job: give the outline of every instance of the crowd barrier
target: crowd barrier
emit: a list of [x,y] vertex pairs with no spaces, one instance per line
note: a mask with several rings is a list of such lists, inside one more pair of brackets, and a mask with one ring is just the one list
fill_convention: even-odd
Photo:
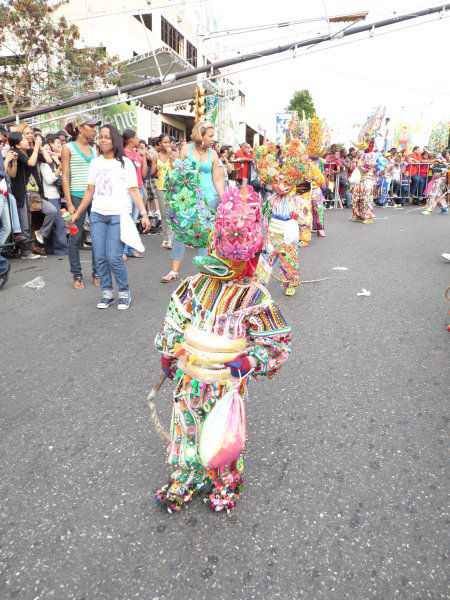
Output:
[[[381,204],[392,203],[398,199],[402,201],[421,200],[427,196],[427,189],[432,177],[431,169],[435,163],[431,161],[421,163],[403,162],[401,169],[397,169],[384,173],[375,174],[375,182],[374,199]],[[329,206],[335,208],[342,207],[342,203],[348,200],[351,193],[351,187],[347,178],[342,176],[339,172],[335,172],[336,163],[326,163],[324,170],[328,192],[325,197]],[[402,177],[405,172],[412,173],[408,178]]]

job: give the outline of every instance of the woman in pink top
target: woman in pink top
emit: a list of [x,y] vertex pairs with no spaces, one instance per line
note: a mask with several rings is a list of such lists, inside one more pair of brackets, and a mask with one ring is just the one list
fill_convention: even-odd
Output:
[[[147,161],[137,150],[139,147],[139,139],[135,131],[127,128],[122,134],[125,154],[133,163],[136,169],[139,192],[144,203],[145,206],[146,202],[146,199],[143,181],[147,174]],[[128,257],[132,257],[140,258],[143,256],[138,251],[125,244],[123,254],[123,260],[126,261]],[[132,208],[132,217],[135,222],[137,221],[138,211],[130,196],[130,201]]]

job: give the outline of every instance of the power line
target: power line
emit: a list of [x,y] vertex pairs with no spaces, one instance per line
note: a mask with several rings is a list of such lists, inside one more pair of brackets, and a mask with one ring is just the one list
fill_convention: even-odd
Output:
[[[191,69],[187,71],[170,74],[165,78],[151,78],[142,82],[114,88],[76,98],[53,105],[25,112],[20,115],[14,115],[3,118],[0,122],[8,123],[20,118],[24,119],[54,111],[73,107],[85,103],[94,102],[104,98],[109,98],[121,93],[131,93],[148,87],[159,86],[199,75],[206,75],[205,79],[211,79],[214,70],[218,70],[223,68],[264,57],[283,53],[293,49],[296,53],[298,48],[304,48],[312,44],[328,42],[336,38],[336,33],[331,36],[322,36],[318,38],[309,39],[262,50],[258,53],[252,53],[212,63],[208,65]],[[376,28],[380,28],[398,23],[402,23],[409,20],[438,13],[443,17],[443,11],[450,9],[450,3],[434,7],[384,20],[357,26],[352,29],[346,29],[339,32],[339,38],[362,33],[369,31],[373,37]]]
[[[356,43],[365,40],[357,39],[337,44],[333,44],[327,47],[290,56],[253,66],[242,69],[238,69],[227,74],[228,75],[233,75],[283,62],[287,60],[292,60],[321,52],[327,51],[331,49]],[[437,19],[432,19],[423,23],[416,24],[406,27],[388,31],[378,34],[373,37],[378,37],[425,24],[432,22],[437,22]],[[91,111],[97,108],[104,108],[124,101],[122,100],[115,100],[113,102],[95,107],[91,107],[77,112],[81,113]],[[152,92],[148,92],[129,98],[132,100],[136,100],[158,94],[161,90],[156,90]],[[191,82],[187,82],[164,89],[167,91],[176,90],[191,84]],[[41,122],[41,124],[51,122],[56,120],[60,120],[61,117],[56,117]],[[211,81],[221,77],[221,73],[207,78]],[[65,119],[77,113],[63,115]],[[432,91],[430,93],[439,93]],[[366,38],[369,40],[373,38]]]
[[67,22],[86,21],[84,20],[115,16],[125,14],[131,14],[136,13],[140,10],[149,10],[149,12],[153,12],[158,11],[165,8],[170,8],[178,6],[186,6],[188,5],[209,2],[209,0],[190,0],[188,1],[175,3],[163,5],[160,6],[129,10],[119,11],[112,13],[87,16],[72,19],[68,19]]

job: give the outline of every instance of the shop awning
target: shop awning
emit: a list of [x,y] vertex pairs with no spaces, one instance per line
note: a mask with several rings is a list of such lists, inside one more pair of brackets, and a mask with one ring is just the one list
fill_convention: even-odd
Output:
[[[177,72],[185,72],[193,69],[192,65],[167,46],[151,52],[144,53],[134,57],[123,63],[124,69],[121,79],[121,85],[133,84],[146,79],[160,76],[160,70],[165,77]],[[173,82],[160,86],[151,88],[152,95],[138,99],[148,108],[180,101],[189,100],[194,97],[194,92],[198,77],[194,75],[179,83]],[[207,89],[207,93],[212,93],[216,90],[208,81],[201,84]],[[138,95],[145,94],[145,88],[129,95]]]

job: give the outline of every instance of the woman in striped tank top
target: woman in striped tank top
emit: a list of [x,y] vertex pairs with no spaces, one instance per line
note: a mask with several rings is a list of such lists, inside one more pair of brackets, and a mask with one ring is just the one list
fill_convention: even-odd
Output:
[[[81,203],[87,185],[90,163],[96,156],[95,151],[89,144],[95,137],[97,133],[96,127],[101,123],[88,113],[76,115],[67,122],[65,130],[72,136],[72,141],[64,146],[61,157],[62,165],[62,182],[67,209],[72,216]],[[69,237],[68,246],[70,269],[73,276],[73,288],[82,290],[85,286],[82,275],[80,259],[80,247],[83,231],[83,226],[85,219],[84,211],[76,222],[78,233]],[[95,264],[94,252],[92,249],[92,280],[94,285],[98,287],[100,283]]]

